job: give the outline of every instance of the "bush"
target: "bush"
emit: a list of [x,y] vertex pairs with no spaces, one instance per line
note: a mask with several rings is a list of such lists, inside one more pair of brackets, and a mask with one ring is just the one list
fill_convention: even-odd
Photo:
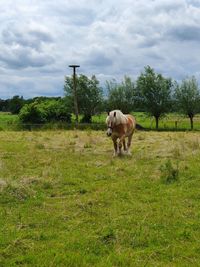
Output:
[[89,114],[84,114],[84,115],[80,122],[83,123],[92,123],[92,116]]
[[68,110],[68,108],[64,101],[62,100],[57,101],[53,100],[49,101],[44,103],[46,112],[47,112],[47,120],[48,122],[57,121],[55,122],[59,121],[66,122],[70,123],[71,121],[71,114]]
[[24,123],[35,123],[37,124],[51,122],[65,122],[70,123],[71,121],[71,114],[68,110],[68,108],[64,101],[62,99],[60,100],[48,100],[41,102],[36,101],[32,103],[28,104],[25,105],[21,110],[19,116],[20,120]]
[[35,102],[33,103],[27,104],[23,106],[23,107],[20,111],[19,116],[20,120],[24,123],[37,123],[35,124],[45,123],[47,115],[45,109],[39,103]]

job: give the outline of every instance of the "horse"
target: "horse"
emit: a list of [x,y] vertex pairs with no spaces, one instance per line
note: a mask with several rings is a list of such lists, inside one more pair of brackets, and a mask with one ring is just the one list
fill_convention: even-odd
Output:
[[[131,144],[133,134],[136,128],[136,121],[134,117],[132,115],[128,114],[124,114],[119,110],[115,110],[108,112],[108,115],[106,119],[107,129],[107,136],[111,137],[113,142],[114,148],[114,155],[112,156],[122,155],[122,144],[124,149],[124,150],[127,154],[131,155],[130,151],[129,151]],[[126,136],[128,139],[127,145],[126,142]],[[119,142],[117,142],[118,140],[119,138]]]

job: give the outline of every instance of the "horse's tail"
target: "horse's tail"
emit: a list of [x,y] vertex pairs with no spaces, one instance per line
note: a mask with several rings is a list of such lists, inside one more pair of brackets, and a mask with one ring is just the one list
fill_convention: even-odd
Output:
[[146,130],[144,127],[137,123],[136,124],[136,129],[139,130]]

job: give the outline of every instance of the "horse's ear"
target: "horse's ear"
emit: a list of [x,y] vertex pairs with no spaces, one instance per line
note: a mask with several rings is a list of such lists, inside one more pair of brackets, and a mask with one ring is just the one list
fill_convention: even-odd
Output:
[[114,112],[114,117],[116,117],[116,112]]

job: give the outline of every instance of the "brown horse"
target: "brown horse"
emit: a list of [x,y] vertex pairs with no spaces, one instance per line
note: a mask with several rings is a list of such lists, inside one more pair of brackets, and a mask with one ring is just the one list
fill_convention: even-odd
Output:
[[[107,118],[106,117],[107,131],[107,135],[111,137],[113,142],[114,148],[114,156],[121,155],[122,153],[122,145],[123,143],[124,151],[128,154],[130,154],[129,148],[130,148],[133,133],[136,128],[136,122],[135,118],[131,115],[127,114],[128,115],[123,114],[120,110],[114,110],[110,112],[109,111]],[[126,145],[126,143],[125,138],[128,137],[128,141]],[[117,143],[117,139],[119,139],[119,143]]]

